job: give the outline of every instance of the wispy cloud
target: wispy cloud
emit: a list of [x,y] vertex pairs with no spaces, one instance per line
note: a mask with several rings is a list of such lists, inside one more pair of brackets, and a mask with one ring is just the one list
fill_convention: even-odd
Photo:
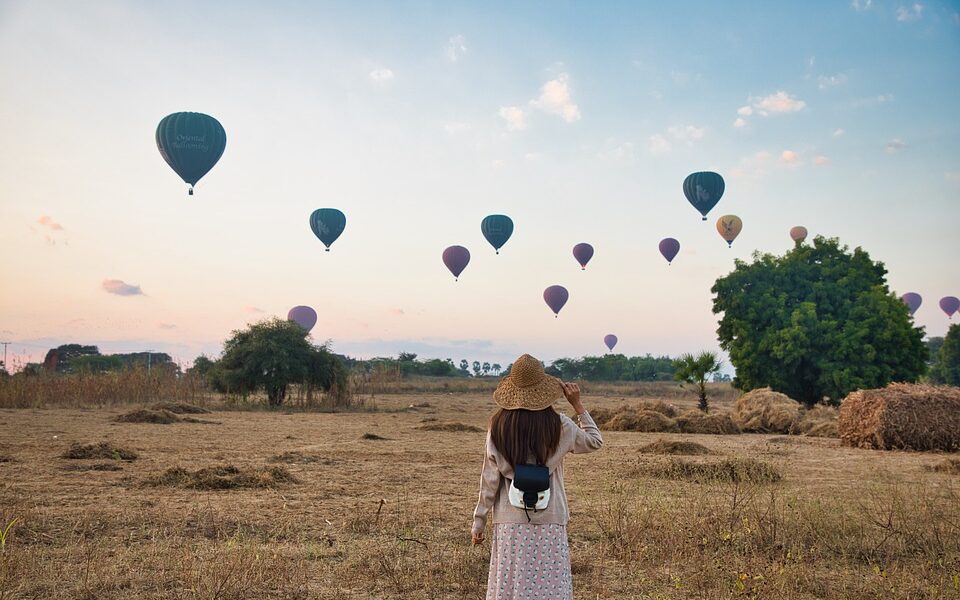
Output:
[[870,9],[873,4],[873,0],[852,0],[851,4],[852,8],[858,12],[862,12]]
[[384,84],[394,80],[394,73],[391,69],[384,67],[378,67],[369,72],[369,77],[375,84]]
[[784,150],[781,154],[781,162],[786,165],[791,166],[799,166],[801,163],[800,157],[798,153],[794,151],[790,150]]
[[833,137],[840,137],[846,134],[845,129],[839,128],[833,131]]
[[826,166],[829,162],[829,158],[823,155],[819,155],[814,158],[814,166]]
[[47,215],[41,215],[37,220],[38,224],[52,231],[64,231],[62,225],[54,221],[53,218]]
[[949,183],[956,184],[960,184],[960,171],[949,171],[944,173],[944,179]]
[[549,81],[542,86],[540,96],[529,104],[534,107],[551,114],[559,115],[564,121],[571,123],[580,119],[581,115],[578,105],[572,101],[568,74],[562,72],[557,78]]
[[847,82],[847,76],[844,74],[834,75],[826,76],[822,75],[817,78],[819,90],[825,90],[842,85]]
[[499,110],[499,116],[503,118],[506,121],[508,129],[513,131],[518,130],[523,130],[527,128],[526,114],[522,107],[515,106],[502,106]]
[[445,55],[448,61],[452,63],[458,61],[467,51],[466,41],[464,36],[459,34],[449,38],[445,47]]
[[471,126],[467,123],[461,122],[449,122],[444,124],[443,129],[444,127],[445,132],[452,135],[462,133],[469,130]]
[[684,126],[674,126],[668,128],[668,132],[676,141],[688,144],[692,144],[702,139],[705,133],[705,129],[690,125],[686,125]]
[[671,151],[672,147],[671,143],[661,134],[657,134],[650,136],[648,147],[651,153],[659,155],[667,153]]
[[734,121],[734,127],[744,127],[747,123],[746,118],[755,114],[764,117],[802,111],[806,106],[806,102],[784,91],[780,91],[763,97],[749,97],[747,104],[737,109],[738,118]]
[[128,284],[121,280],[115,279],[106,279],[102,281],[102,288],[109,293],[121,296],[129,296],[144,295],[139,285]]
[[263,314],[265,311],[255,306],[249,305],[245,305],[242,310],[249,314]]
[[923,16],[924,5],[918,2],[919,3],[914,3],[908,7],[902,6],[897,9],[896,16],[897,21],[902,22],[910,22],[918,20]]
[[634,144],[631,142],[618,142],[615,138],[611,138],[606,141],[603,149],[597,153],[597,157],[602,160],[620,160],[632,158],[634,154]]
[[896,153],[908,147],[908,144],[899,138],[894,138],[885,144],[885,149],[887,153],[892,154]]
[[176,329],[177,326],[175,324],[167,323],[159,323],[158,326],[160,329],[169,330]]

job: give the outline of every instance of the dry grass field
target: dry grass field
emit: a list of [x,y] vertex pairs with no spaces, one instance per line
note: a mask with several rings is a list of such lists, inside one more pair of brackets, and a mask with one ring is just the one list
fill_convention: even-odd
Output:
[[[434,391],[375,396],[363,411],[338,413],[217,410],[210,414],[180,415],[200,422],[128,423],[114,420],[134,407],[0,409],[0,533],[12,522],[0,551],[0,598],[150,599],[324,598],[483,598],[489,548],[470,546],[469,526],[477,492],[485,422],[494,407],[487,391]],[[593,455],[568,457],[566,475],[572,514],[569,530],[577,598],[960,598],[960,476],[946,455],[841,448],[837,439],[774,435],[695,435],[604,432],[606,447]],[[603,388],[588,389],[586,407],[611,408],[637,400]],[[700,443],[709,454],[663,454],[689,445],[651,444],[660,440]],[[678,394],[666,400],[692,406],[695,400]],[[719,404],[731,408],[734,394],[719,393]],[[651,396],[638,386],[627,394]],[[101,458],[64,458],[68,454]]]

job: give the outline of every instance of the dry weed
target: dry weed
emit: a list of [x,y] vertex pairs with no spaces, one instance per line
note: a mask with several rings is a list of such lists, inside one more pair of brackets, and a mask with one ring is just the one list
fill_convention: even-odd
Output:
[[691,442],[675,440],[658,439],[658,440],[640,447],[638,451],[642,453],[664,454],[677,455],[707,455],[712,453],[707,447],[695,442]]
[[132,461],[138,458],[138,454],[134,451],[120,446],[116,446],[106,441],[95,444],[87,444],[85,445],[75,444],[60,456],[63,458],[68,459],[104,459]]

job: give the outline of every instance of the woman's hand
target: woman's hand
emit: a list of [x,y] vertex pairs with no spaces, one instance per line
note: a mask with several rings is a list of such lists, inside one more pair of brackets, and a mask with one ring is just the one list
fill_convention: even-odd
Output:
[[580,389],[578,384],[570,382],[561,382],[562,389],[565,397],[577,414],[583,413],[584,409],[580,399]]
[[473,545],[479,545],[483,543],[484,539],[484,533],[482,530],[478,532],[476,531],[472,531],[472,539]]

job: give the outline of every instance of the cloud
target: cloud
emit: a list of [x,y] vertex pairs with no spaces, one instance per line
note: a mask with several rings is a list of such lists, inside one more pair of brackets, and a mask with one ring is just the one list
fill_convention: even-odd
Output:
[[160,329],[169,330],[176,329],[177,326],[175,324],[165,323],[159,323],[158,326]]
[[858,12],[862,12],[871,9],[873,0],[852,0],[851,6]]
[[580,119],[581,115],[579,108],[572,100],[569,83],[569,76],[565,73],[561,73],[557,78],[549,81],[542,86],[540,97],[530,102],[531,106],[551,114],[559,115],[564,121],[571,123]]
[[814,158],[814,166],[826,166],[829,162],[829,158],[823,155],[819,155]]
[[893,154],[908,147],[908,145],[901,138],[895,138],[886,143],[885,147],[886,153]]
[[394,79],[394,73],[391,69],[383,67],[377,67],[369,73],[369,78],[374,82],[378,84],[384,84]]
[[844,129],[840,128],[838,128],[832,133],[833,137],[840,137],[844,135],[846,133]]
[[389,310],[389,312],[391,315],[400,317],[405,315],[405,311],[401,308],[394,308]]
[[249,305],[245,305],[242,310],[247,313],[252,314],[263,314],[265,311],[257,307]]
[[464,36],[458,34],[448,39],[445,49],[445,56],[449,62],[457,62],[467,51],[466,41]]
[[50,216],[46,215],[41,215],[37,221],[38,224],[51,230],[52,231],[63,231],[63,226],[55,222]]
[[102,283],[102,288],[109,293],[122,296],[129,296],[144,295],[140,287],[141,286],[128,284],[121,280],[113,279],[105,279]]
[[529,152],[524,155],[525,159],[529,161],[534,161],[539,160],[543,156],[541,153],[537,152]]
[[747,105],[738,108],[737,112],[738,118],[734,122],[734,127],[742,127],[747,124],[746,117],[757,114],[763,117],[779,114],[784,114],[801,111],[806,107],[806,102],[784,91],[779,91],[764,97],[749,97]]
[[470,129],[470,125],[468,123],[458,122],[450,122],[443,125],[444,129],[446,133],[453,135],[467,131]]
[[705,132],[705,128],[698,128],[692,125],[687,125],[685,126],[676,126],[668,128],[668,133],[676,140],[690,145],[703,138]]
[[609,139],[604,149],[597,153],[597,157],[602,160],[615,160],[628,159],[633,157],[634,145],[632,142],[617,143],[615,139]]
[[791,166],[797,166],[802,163],[800,163],[800,158],[799,154],[793,151],[789,150],[784,150],[781,154],[781,161],[785,164]]
[[525,112],[522,108],[515,106],[502,106],[499,110],[499,116],[503,118],[507,123],[508,129],[513,131],[526,129],[527,125]]
[[766,175],[769,170],[773,165],[773,157],[768,151],[759,151],[753,155],[741,158],[737,166],[730,171],[732,177],[736,179],[758,179]]
[[818,77],[818,86],[820,90],[826,90],[846,83],[847,79],[846,75],[842,74],[826,76],[822,75]]
[[960,171],[949,171],[944,173],[944,178],[947,182],[955,184],[960,184]]
[[666,138],[660,134],[655,134],[649,138],[649,149],[652,154],[664,154],[670,152],[672,146]]
[[910,22],[921,19],[924,8],[924,5],[918,2],[913,4],[909,7],[902,6],[897,9],[896,16],[897,21],[902,22]]

